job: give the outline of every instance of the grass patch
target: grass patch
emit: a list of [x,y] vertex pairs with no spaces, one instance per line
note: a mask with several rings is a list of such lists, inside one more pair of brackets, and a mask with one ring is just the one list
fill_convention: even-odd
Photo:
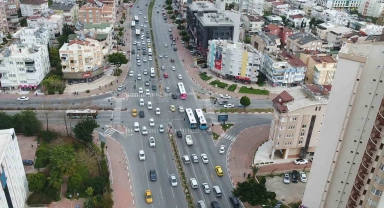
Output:
[[213,138],[215,140],[219,140],[217,139],[221,136],[217,134],[218,133],[212,132]]
[[239,93],[257,94],[262,95],[269,95],[269,91],[268,90],[254,89],[252,87],[250,88],[246,88],[248,87],[244,86],[240,88]]
[[233,84],[228,87],[228,91],[230,91],[234,92],[236,90],[237,86],[237,84]]
[[235,124],[220,124],[223,130],[226,131],[234,125]]
[[215,86],[217,85],[217,87],[224,89],[228,87],[228,84],[226,83],[220,82],[219,80],[215,80],[211,82],[208,84]]
[[212,79],[212,77],[207,75],[207,74],[208,73],[204,72],[199,74],[202,80],[207,81],[211,79]]
[[257,109],[237,108],[229,108],[227,109],[223,109],[215,110],[215,112],[224,113],[234,113],[239,112],[237,113],[246,112],[250,112],[265,113],[269,113],[273,112],[273,109],[271,108],[262,109],[264,108]]

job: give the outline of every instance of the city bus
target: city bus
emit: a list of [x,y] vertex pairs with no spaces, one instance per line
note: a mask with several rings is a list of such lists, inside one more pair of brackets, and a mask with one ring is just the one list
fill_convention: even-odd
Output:
[[134,20],[135,22],[139,22],[139,17],[138,16],[134,16]]
[[67,110],[66,112],[66,116],[71,119],[75,119],[90,118],[94,118],[94,119],[98,118],[98,111],[96,110],[87,109],[83,110]]
[[136,25],[135,21],[132,21],[131,23],[131,27],[135,27],[135,23]]
[[180,99],[184,100],[187,99],[187,94],[185,89],[183,83],[180,82],[177,84],[180,96]]
[[185,111],[187,117],[186,121],[187,120],[189,127],[189,128],[193,129],[197,128],[197,122],[192,109],[190,108],[186,108]]
[[199,126],[200,129],[203,130],[207,129],[208,127],[207,122],[203,113],[202,109],[195,109],[195,113]]
[[138,29],[136,29],[136,36],[140,36],[140,30]]

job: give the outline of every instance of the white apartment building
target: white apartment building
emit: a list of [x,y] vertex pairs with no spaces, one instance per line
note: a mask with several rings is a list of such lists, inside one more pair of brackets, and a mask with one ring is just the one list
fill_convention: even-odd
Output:
[[373,207],[384,208],[384,198],[382,197],[384,180],[383,134],[384,130],[384,68],[383,64],[384,56],[384,36],[374,38],[370,37],[362,37],[358,39],[346,40],[338,55],[338,63],[331,95],[329,99],[328,104],[319,138],[319,142],[316,151],[311,169],[311,174],[307,184],[302,203],[309,208],[350,207],[360,207],[364,208]]
[[48,1],[46,0],[21,0],[20,3],[20,7],[22,16],[25,17],[34,16],[32,15],[47,13],[49,12]]
[[0,72],[2,76],[0,80],[1,86],[10,90],[17,89],[23,90],[27,90],[36,89],[37,87],[48,73],[50,69],[50,65],[48,49],[47,45],[25,44],[20,43],[18,44],[13,44],[8,47],[4,49],[0,55]]
[[354,35],[358,35],[358,32],[353,31],[351,28],[349,28],[342,26],[337,26],[339,27],[334,27],[329,29],[329,32],[327,36],[327,40],[331,47],[338,48],[342,47],[343,41],[342,39],[346,37],[350,37]]
[[222,77],[229,79],[237,80],[245,82],[257,82],[258,71],[262,63],[262,53],[258,51],[248,44],[244,44],[239,42],[235,43],[231,41],[223,40],[209,40],[209,45],[208,47],[209,51],[207,54],[207,63],[209,68],[216,74]]
[[337,26],[330,23],[323,23],[318,25],[317,24],[316,31],[317,35],[322,39],[326,39],[328,36],[328,32],[329,34],[330,29],[335,27]]
[[50,31],[42,27],[22,27],[22,28],[12,35],[13,40],[17,40],[24,44],[32,44],[43,45],[47,45],[51,44],[51,36]]
[[247,15],[242,15],[243,25],[243,29],[249,33],[251,35],[259,32],[263,30],[262,29],[264,25],[265,24],[264,19],[262,16],[258,16],[254,15],[255,16]]
[[358,12],[364,16],[379,17],[381,14],[383,10],[384,6],[384,2],[382,1],[363,0],[362,0],[361,1],[361,3],[359,9],[358,7]]
[[343,0],[317,0],[317,4],[322,6],[328,9],[356,9],[360,7],[361,1],[362,0],[355,0],[351,1]]
[[239,7],[239,11],[247,12],[247,14],[254,15],[258,15],[262,16],[263,15],[264,5],[264,0],[240,0]]
[[15,29],[19,26],[19,20],[17,10],[18,12],[19,5],[19,1],[17,0],[0,0],[0,32],[8,33],[9,32]]
[[64,19],[63,20],[63,15],[47,14],[43,14],[45,15],[40,15],[32,16],[28,17],[27,20],[28,27],[43,27],[48,29],[51,35],[51,40],[53,40],[61,35],[63,27],[63,23]]
[[53,4],[51,6],[50,4],[50,9],[54,11],[55,13],[56,14],[61,15],[59,14],[63,15],[64,20],[64,24],[67,24],[72,26],[76,24],[78,20],[79,5],[74,2],[76,1],[70,0],[53,0]]
[[293,158],[304,158],[313,155],[319,142],[319,135],[327,105],[328,97],[332,86],[325,86],[309,84],[304,86],[304,84],[299,87],[289,88],[289,91],[284,91],[272,100],[273,106],[275,110],[271,124],[269,138],[272,142],[271,157],[272,161],[275,157],[284,159]]
[[0,130],[0,141],[1,145],[0,154],[0,182],[2,186],[0,190],[0,207],[24,208],[29,188],[28,187],[28,183],[24,169],[21,156],[16,134],[13,128],[9,129]]
[[63,74],[65,79],[75,80],[84,81],[82,80],[92,79],[103,73],[104,71],[102,47],[101,43],[98,41],[93,39],[87,38],[86,39],[84,35],[80,34],[77,39],[72,40],[62,46],[59,50],[60,55]]
[[342,25],[346,26],[350,20],[350,16],[348,13],[338,10],[331,10],[329,9],[325,10],[321,7],[319,6],[315,6],[314,8],[313,6],[311,13],[311,17],[322,20],[327,23],[330,23],[336,25]]

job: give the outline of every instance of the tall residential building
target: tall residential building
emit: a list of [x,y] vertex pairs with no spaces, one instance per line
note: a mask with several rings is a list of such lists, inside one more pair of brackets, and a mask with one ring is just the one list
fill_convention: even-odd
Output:
[[356,9],[360,7],[360,4],[363,2],[360,0],[349,1],[347,0],[317,0],[316,3],[328,9],[336,9],[340,10],[345,9]]
[[116,20],[116,12],[115,1],[113,0],[108,0],[98,1],[88,0],[88,3],[87,3],[79,8],[79,14],[78,19],[83,23],[108,23],[113,24]]
[[17,40],[24,44],[31,44],[46,45],[50,45],[51,43],[51,35],[50,31],[42,27],[22,27],[22,28],[13,34],[12,37],[13,40]]
[[322,45],[323,41],[318,37],[314,36],[313,34],[305,32],[299,32],[292,35],[288,36],[287,43],[286,41],[287,50],[290,50],[294,52],[298,51],[311,50],[322,50]]
[[13,44],[3,50],[0,56],[0,72],[2,76],[0,80],[1,87],[10,89],[8,90],[18,89],[27,91],[33,89],[37,88],[48,73],[50,69],[50,63],[49,58],[48,49],[47,45],[27,44],[17,43],[19,44]]
[[20,151],[16,135],[14,129],[5,129],[0,131],[0,142],[1,146],[0,153],[0,182],[2,187],[0,190],[0,207],[24,208],[27,197],[28,191],[28,183],[24,169],[23,165]]
[[51,35],[51,40],[53,40],[60,36],[62,32],[63,26],[63,22],[64,20],[63,15],[59,15],[54,14],[50,15],[41,15],[31,16],[27,18],[27,21],[28,27],[42,27],[48,29]]
[[23,17],[27,17],[32,16],[37,14],[41,14],[48,13],[49,9],[47,0],[20,0],[20,7],[21,13]]
[[331,95],[328,104],[319,138],[318,144],[311,169],[311,175],[308,181],[302,203],[309,208],[348,207],[384,207],[384,199],[382,195],[384,188],[384,161],[383,152],[384,142],[383,138],[384,126],[384,67],[383,63],[384,57],[384,36],[374,37],[367,37],[347,39],[338,54],[338,63]]
[[258,15],[262,16],[263,14],[264,4],[264,0],[240,0],[239,5],[239,11],[246,12],[249,14],[254,15]]
[[64,19],[63,21],[64,23],[72,26],[76,24],[78,20],[79,5],[73,2],[64,0],[56,0],[56,3],[53,3],[49,8],[55,12],[55,14],[62,14]]
[[310,84],[325,85],[332,85],[333,83],[335,73],[336,69],[336,62],[331,56],[325,55],[315,55],[303,53],[300,54],[300,58],[307,66],[306,77],[305,82]]
[[104,73],[102,46],[100,42],[96,40],[87,38],[86,39],[84,35],[80,34],[77,39],[72,40],[68,43],[64,43],[62,47],[59,50],[60,55],[63,74],[65,79],[74,80],[81,82],[83,81],[87,82],[87,79],[92,79]]
[[383,10],[384,6],[384,2],[380,1],[366,0],[361,0],[361,3],[358,9],[358,12],[364,16],[379,17],[381,14]]
[[257,82],[257,78],[262,61],[262,54],[250,45],[238,42],[239,43],[235,43],[231,41],[223,40],[209,40],[209,50],[208,54],[207,63],[208,67],[216,74],[227,79],[237,80],[243,82]]
[[271,157],[272,161],[276,156],[284,159],[301,157],[304,158],[308,155],[313,155],[319,142],[319,135],[327,105],[328,99],[332,86],[328,85],[327,86],[315,85],[309,84],[311,85],[301,85],[301,87],[290,88],[289,91],[284,91],[272,100],[273,106],[275,110],[273,119],[271,124],[269,138],[272,142]]
[[17,10],[18,12],[19,4],[19,0],[0,0],[0,32],[7,33],[16,29],[19,25],[19,20]]
[[243,25],[244,30],[250,35],[256,34],[262,30],[264,24],[265,24],[264,20],[262,16],[254,15],[242,15]]

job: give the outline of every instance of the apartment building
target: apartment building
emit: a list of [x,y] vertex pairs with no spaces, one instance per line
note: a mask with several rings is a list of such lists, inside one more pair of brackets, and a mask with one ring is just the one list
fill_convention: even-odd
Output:
[[246,12],[251,15],[257,15],[262,16],[263,14],[264,4],[264,0],[240,0],[239,7],[239,11]]
[[27,44],[20,43],[16,44],[13,44],[3,49],[0,55],[0,72],[3,76],[0,78],[1,86],[10,90],[20,89],[21,90],[28,91],[37,88],[48,73],[50,69],[50,63],[48,49],[47,45]]
[[289,24],[293,27],[299,29],[305,28],[309,28],[309,25],[310,19],[307,18],[300,14],[296,14],[298,15],[289,15],[287,19]]
[[358,12],[364,16],[379,17],[383,11],[384,6],[384,2],[380,1],[362,0],[361,0],[360,7],[359,5]]
[[32,15],[47,13],[49,12],[48,1],[46,0],[20,0],[20,8],[22,16],[25,17],[34,16]]
[[288,50],[295,52],[295,51],[312,50],[321,50],[323,41],[318,37],[314,36],[313,34],[306,32],[299,32],[292,35],[288,36],[286,44]]
[[22,28],[13,34],[12,37],[13,40],[18,41],[24,44],[29,44],[46,45],[50,45],[51,43],[51,36],[50,31],[42,27],[22,27]]
[[288,10],[289,6],[289,4],[284,2],[276,1],[277,2],[272,2],[272,14],[277,15],[282,15],[283,12],[287,10]]
[[219,11],[214,4],[208,1],[194,1],[190,0],[188,1],[187,2],[187,7],[186,16],[187,28],[191,31],[193,36],[195,36],[196,35],[197,19],[195,15],[196,15],[198,11],[205,13],[216,13]]
[[19,6],[19,0],[0,0],[0,32],[7,33],[16,29],[19,25],[19,20],[17,10],[18,12]]
[[305,83],[311,84],[322,85],[331,85],[333,84],[334,76],[336,69],[337,64],[336,62],[331,56],[323,54],[315,55],[305,53],[301,53],[300,56],[300,60],[302,60],[307,66],[306,76]]
[[260,68],[262,61],[262,53],[253,48],[251,45],[242,43],[241,42],[235,43],[231,41],[225,40],[209,40],[209,50],[207,60],[207,64],[211,71],[218,75],[227,79],[240,81],[241,82],[253,83],[257,81],[258,72]]
[[336,25],[329,23],[323,23],[316,26],[316,32],[318,36],[322,39],[327,39],[329,31],[331,30],[329,29],[336,27]]
[[87,38],[83,35],[79,34],[77,39],[72,40],[62,46],[59,50],[60,55],[63,74],[65,79],[82,82],[86,82],[90,79],[96,79],[100,75],[104,74],[103,56],[101,43],[98,41],[93,39]]
[[280,41],[280,37],[270,33],[266,33],[262,31],[257,34],[252,36],[251,37],[251,44],[254,48],[262,53],[270,54],[274,53],[278,53],[280,49],[281,42]]
[[309,84],[305,85],[304,84],[300,87],[290,88],[289,91],[284,91],[272,100],[274,111],[273,118],[271,124],[269,138],[272,142],[271,159],[280,158],[286,159],[291,158],[303,158],[314,155],[317,146],[319,141],[319,133],[321,129],[324,115],[326,111],[328,99],[332,86],[326,86]]
[[262,16],[258,16],[254,15],[255,16],[249,15],[242,15],[243,24],[243,28],[248,34],[252,35],[257,33],[261,31],[263,27],[265,22],[264,23],[264,19]]
[[292,35],[293,34],[293,30],[287,27],[281,26],[279,26],[275,24],[268,24],[267,26],[263,28],[263,32],[264,31],[267,33],[273,34],[279,37],[280,37],[280,41],[282,44],[286,44],[288,36]]
[[54,14],[63,15],[63,23],[69,25],[73,26],[74,25],[78,22],[78,19],[79,5],[74,2],[63,0],[60,1],[56,0],[57,3],[54,3],[48,7],[56,13]]
[[327,36],[327,40],[330,45],[335,49],[340,49],[343,43],[343,38],[348,38],[359,34],[360,33],[349,28],[341,26],[337,26],[339,27],[334,27],[329,29],[329,32]]
[[384,116],[384,88],[383,84],[384,76],[383,62],[384,58],[384,36],[374,38],[370,37],[353,38],[346,40],[338,55],[338,63],[331,95],[329,99],[318,144],[311,169],[311,176],[308,181],[302,203],[310,208],[345,207],[384,207],[384,201],[382,195],[384,188],[383,184],[384,178],[383,136]]
[[316,6],[312,8],[311,14],[311,18],[314,18],[322,20],[325,22],[337,25],[342,25],[346,26],[351,19],[351,17],[348,13],[341,10],[328,9],[324,10],[324,8],[319,6]]
[[79,8],[79,15],[78,19],[83,23],[108,23],[113,24],[116,20],[116,9],[114,0],[94,1],[89,0],[88,3],[87,3]]
[[319,5],[328,9],[336,9],[340,10],[345,9],[357,9],[360,7],[361,1],[362,0],[355,0],[351,1],[343,0],[318,0],[315,2]]
[[25,204],[28,194],[28,183],[24,169],[21,155],[18,143],[16,134],[13,128],[11,129],[6,129],[0,130],[0,140],[1,144],[0,161],[1,166],[0,169],[0,179],[2,187],[0,191],[0,207],[24,208]]
[[277,54],[270,54],[272,55],[264,54],[263,57],[263,62],[262,66],[261,71],[267,78],[269,83],[273,86],[295,86],[300,84],[304,82],[305,74],[307,66],[297,57],[292,54],[294,53],[289,53],[285,50]]
[[41,27],[45,28],[50,32],[51,36],[51,40],[53,40],[61,35],[63,27],[64,20],[63,15],[49,14],[46,14],[42,15],[37,15],[28,17],[27,20],[28,27]]

